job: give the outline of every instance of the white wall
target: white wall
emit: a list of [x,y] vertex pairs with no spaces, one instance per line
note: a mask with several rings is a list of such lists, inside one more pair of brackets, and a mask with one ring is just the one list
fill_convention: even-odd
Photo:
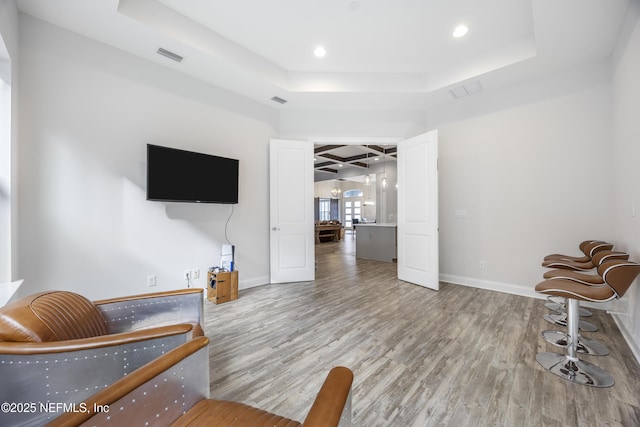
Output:
[[[67,289],[97,298],[184,287],[183,269],[199,268],[202,276],[195,285],[205,287],[206,268],[219,264],[221,244],[225,243],[225,224],[231,212],[231,205],[186,204],[165,204],[145,200],[145,175],[146,143],[153,143],[240,159],[240,200],[229,223],[228,237],[236,246],[241,288],[268,282],[268,205],[267,158],[269,138],[276,136],[277,114],[273,110],[178,74],[168,69],[23,15],[20,23],[21,77],[19,182],[20,186],[20,274],[25,280],[21,294],[47,289]],[[147,275],[157,275],[158,287],[148,288],[146,282]],[[211,185],[217,185],[215,171],[211,171]]]
[[[638,81],[640,69],[640,6],[637,2],[632,2],[615,57],[615,67],[613,79],[613,147],[615,166],[613,173],[614,180],[611,190],[614,196],[614,204],[615,210],[613,220],[615,232],[615,242],[618,249],[629,252],[633,261],[640,262],[640,127],[638,123],[640,108],[640,85]],[[634,284],[616,307],[620,314],[614,316],[635,353],[637,359],[640,360],[640,280],[636,280]]]
[[425,124],[424,111],[343,111],[307,110],[283,110],[280,115],[280,124],[279,128],[283,138],[298,139],[306,140],[310,138],[327,137],[399,137],[415,135],[424,132]]
[[439,128],[440,214],[440,266],[443,280],[534,296],[533,288],[542,278],[541,262],[545,254],[561,251],[578,254],[577,244],[588,238],[613,239],[611,179],[612,159],[610,140],[611,118],[610,85],[604,84],[587,89],[445,125]]

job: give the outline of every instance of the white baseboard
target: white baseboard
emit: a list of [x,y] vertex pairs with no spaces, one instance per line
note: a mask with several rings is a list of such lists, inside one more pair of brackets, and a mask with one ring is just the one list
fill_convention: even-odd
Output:
[[635,340],[633,336],[626,327],[621,318],[619,314],[615,313],[611,313],[612,317],[618,328],[622,334],[625,340],[629,346],[639,364],[640,362],[640,345]]
[[472,287],[494,291],[541,299],[547,298],[545,296],[535,292],[533,285],[529,287],[498,282],[489,281],[481,279],[445,274],[440,274],[439,279],[443,282]]

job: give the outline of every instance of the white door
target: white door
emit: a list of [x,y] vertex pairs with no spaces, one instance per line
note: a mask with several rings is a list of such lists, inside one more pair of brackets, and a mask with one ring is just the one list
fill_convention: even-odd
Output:
[[437,151],[438,134],[435,130],[398,143],[398,279],[437,290],[439,289],[438,226],[438,188]]
[[313,180],[313,143],[305,141],[298,141],[270,139],[270,283],[280,283],[304,281],[315,280],[315,238],[313,201],[314,193]]

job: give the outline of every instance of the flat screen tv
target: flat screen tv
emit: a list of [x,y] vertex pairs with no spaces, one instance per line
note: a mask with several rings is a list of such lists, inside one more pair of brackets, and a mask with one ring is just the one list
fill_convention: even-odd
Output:
[[239,160],[155,145],[147,144],[147,200],[156,201],[204,203],[238,204],[238,178]]

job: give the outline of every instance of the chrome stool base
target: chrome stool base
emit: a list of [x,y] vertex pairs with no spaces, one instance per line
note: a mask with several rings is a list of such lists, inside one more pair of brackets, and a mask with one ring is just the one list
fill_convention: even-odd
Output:
[[[567,327],[567,314],[547,314],[543,316],[546,321],[554,325],[562,327]],[[598,330],[597,326],[592,323],[585,321],[579,320],[579,329],[585,332],[594,332]]]
[[[609,354],[609,349],[604,344],[599,341],[589,339],[579,336],[576,348],[576,353],[597,356],[604,356]],[[543,338],[548,342],[559,347],[567,348],[567,334],[562,332],[549,330],[542,331]]]
[[540,365],[550,372],[567,380],[578,384],[601,388],[613,386],[615,381],[612,376],[597,366],[585,361],[578,359],[571,359],[565,355],[548,352],[541,352],[536,355],[536,359]]
[[[545,304],[545,307],[550,310],[554,311],[558,313],[566,313],[566,307],[564,303],[560,304],[560,303],[551,302]],[[590,317],[592,316],[592,312],[590,310],[580,307],[579,310],[579,315],[582,317]]]

